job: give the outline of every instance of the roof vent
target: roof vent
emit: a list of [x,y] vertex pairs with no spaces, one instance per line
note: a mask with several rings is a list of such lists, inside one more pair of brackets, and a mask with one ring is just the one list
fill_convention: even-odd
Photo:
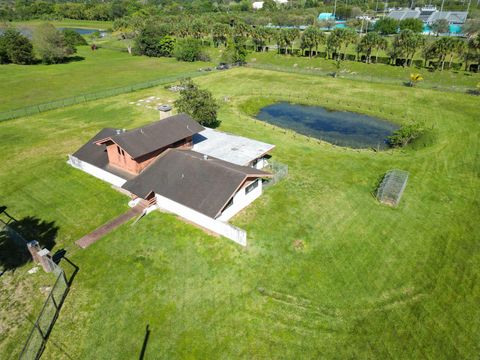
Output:
[[127,132],[126,131],[126,129],[122,129],[123,133]]
[[208,160],[208,155],[206,154],[204,154],[203,157],[204,160]]
[[119,135],[122,131],[120,129],[116,129],[116,134]]

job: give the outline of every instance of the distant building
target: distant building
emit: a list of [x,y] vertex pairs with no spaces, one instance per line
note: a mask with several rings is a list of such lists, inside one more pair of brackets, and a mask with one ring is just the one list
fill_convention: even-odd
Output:
[[399,21],[411,18],[423,20],[424,24],[429,25],[433,24],[437,20],[443,19],[447,20],[449,24],[454,25],[460,25],[464,24],[467,18],[468,12],[464,11],[438,11],[435,6],[427,6],[422,8],[408,9],[392,10],[387,16]]
[[[252,3],[252,8],[255,10],[259,10],[263,8],[264,2],[265,1],[256,1]],[[288,4],[288,1],[290,0],[274,0],[274,2],[278,5],[283,5]]]
[[264,2],[262,1],[257,1],[252,3],[252,7],[254,10],[258,10],[263,8],[263,6]]
[[333,13],[320,13],[318,17],[318,20],[322,21],[335,20],[335,17]]

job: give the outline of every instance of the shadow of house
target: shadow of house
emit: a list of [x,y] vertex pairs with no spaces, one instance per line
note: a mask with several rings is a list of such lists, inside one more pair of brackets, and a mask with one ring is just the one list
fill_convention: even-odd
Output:
[[26,243],[32,240],[37,240],[42,248],[46,248],[50,251],[54,246],[59,227],[55,225],[55,222],[49,222],[33,217],[29,216],[22,219],[10,223],[0,228],[0,266],[4,271],[13,270],[27,263],[32,260],[29,252],[27,248]]

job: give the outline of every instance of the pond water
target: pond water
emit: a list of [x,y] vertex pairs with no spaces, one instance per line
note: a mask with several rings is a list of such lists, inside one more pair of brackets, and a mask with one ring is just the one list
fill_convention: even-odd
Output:
[[103,30],[92,29],[78,28],[65,28],[61,27],[63,28],[58,28],[59,30],[63,30],[67,29],[72,30],[80,34],[81,35],[89,35],[97,31],[100,32],[100,36],[102,36],[102,38],[105,34],[105,31]]
[[386,138],[396,130],[398,126],[381,119],[351,112],[337,111],[331,111],[321,107],[315,106],[299,105],[286,102],[280,102],[262,108],[256,117],[258,119],[281,127],[290,129],[302,134],[320,139],[336,145],[354,148],[374,148],[383,149],[387,147]]

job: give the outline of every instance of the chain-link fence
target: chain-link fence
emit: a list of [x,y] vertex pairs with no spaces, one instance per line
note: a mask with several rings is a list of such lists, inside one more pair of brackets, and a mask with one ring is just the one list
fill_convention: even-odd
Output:
[[116,88],[108,89],[103,91],[75,96],[45,103],[30,106],[14,110],[4,112],[0,112],[0,121],[8,120],[17,118],[36,114],[47,111],[72,105],[78,104],[131,92],[153,87],[160,85],[165,84],[189,77],[197,77],[205,74],[206,73],[197,71],[170,76],[159,79],[149,81]]
[[52,329],[69,288],[69,283],[63,270],[58,265],[54,271],[57,276],[56,280],[29,335],[19,358],[22,360],[39,359],[45,347],[49,335]]
[[269,160],[267,166],[263,169],[270,172],[273,174],[273,177],[265,181],[264,180],[263,186],[266,187],[277,184],[280,181],[284,178],[288,176],[288,165],[273,160]]

